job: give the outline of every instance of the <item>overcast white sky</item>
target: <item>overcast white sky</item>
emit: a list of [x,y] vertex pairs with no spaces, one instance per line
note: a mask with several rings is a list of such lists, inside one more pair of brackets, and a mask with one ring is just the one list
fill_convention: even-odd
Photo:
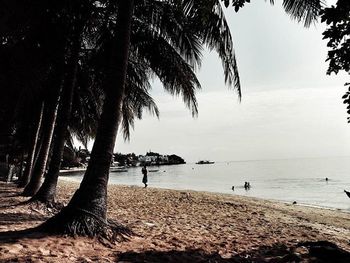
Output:
[[132,134],[130,142],[123,142],[120,135],[114,151],[143,154],[150,150],[166,154],[174,153],[184,157],[188,163],[203,159],[218,161],[311,157],[350,155],[350,126],[346,121],[347,114],[341,98],[345,90],[344,83],[350,80],[344,75],[326,76],[327,63],[325,61],[327,53],[326,41],[322,41],[323,25],[319,24],[307,29],[293,21],[284,13],[279,0],[274,7],[262,0],[249,4],[236,14],[231,9],[227,11],[227,17],[234,38],[243,94],[242,103],[238,102],[237,95],[225,86],[221,65],[215,53],[206,53],[199,76],[203,89],[198,93],[199,109],[199,116],[193,120],[189,111],[183,104],[181,98],[173,98],[168,94],[161,92],[159,83],[155,83],[153,93],[161,112],[160,120],[146,114],[141,121],[136,122],[135,130]]

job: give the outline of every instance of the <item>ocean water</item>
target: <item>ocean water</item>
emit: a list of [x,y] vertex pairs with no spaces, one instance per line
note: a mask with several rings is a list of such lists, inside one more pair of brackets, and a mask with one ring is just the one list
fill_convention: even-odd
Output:
[[[148,172],[149,187],[153,187],[184,190],[190,190],[205,191],[262,198],[272,200],[277,200],[291,203],[295,201],[300,204],[324,207],[345,210],[350,212],[350,200],[344,192],[344,188],[350,191],[350,157],[338,157],[334,158],[316,158],[273,160],[250,161],[218,162],[214,164],[202,165],[190,164],[167,166],[155,166],[147,168],[150,170],[159,170],[156,172]],[[142,179],[141,167],[129,168],[127,172],[123,172],[119,173],[111,172],[109,183],[111,184],[134,185],[143,186]],[[71,180],[78,181],[82,180],[83,172],[75,172],[60,177]],[[251,185],[250,190],[245,190],[243,186],[245,181],[249,181]],[[232,186],[236,186],[233,192]],[[327,176],[328,181],[324,180]]]

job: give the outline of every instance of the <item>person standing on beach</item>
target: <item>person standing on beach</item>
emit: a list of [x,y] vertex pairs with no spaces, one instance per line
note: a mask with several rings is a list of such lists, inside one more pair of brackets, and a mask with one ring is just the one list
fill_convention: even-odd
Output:
[[145,185],[145,189],[147,186],[147,180],[148,182],[147,173],[147,169],[145,164],[144,167],[142,169],[143,178],[142,181]]

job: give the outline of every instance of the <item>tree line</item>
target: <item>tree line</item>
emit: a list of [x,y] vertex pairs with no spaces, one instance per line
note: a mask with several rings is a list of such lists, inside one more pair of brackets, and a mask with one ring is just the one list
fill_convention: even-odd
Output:
[[[237,12],[251,0],[136,0],[122,1],[98,0],[52,1],[0,0],[0,84],[1,88],[0,105],[0,138],[12,141],[11,155],[25,158],[26,164],[23,175],[18,179],[18,186],[23,188],[23,195],[28,196],[30,202],[39,202],[52,205],[55,201],[56,190],[64,147],[73,143],[75,139],[86,145],[93,137],[94,143],[89,164],[79,188],[74,194],[67,206],[54,216],[35,229],[49,233],[74,235],[112,237],[117,233],[127,233],[126,229],[111,223],[107,218],[107,185],[109,177],[109,170],[118,131],[128,140],[136,119],[141,119],[145,111],[159,118],[159,111],[150,93],[153,78],[159,79],[166,91],[172,95],[181,97],[193,116],[199,112],[195,93],[202,87],[195,73],[200,67],[204,49],[214,50],[221,59],[225,83],[241,96],[241,86],[231,33],[222,8],[234,8]],[[321,13],[322,1],[283,0],[283,7],[290,16],[308,26],[321,14],[331,24],[335,17],[329,8]],[[349,7],[345,0],[339,0],[336,9],[341,3]]]

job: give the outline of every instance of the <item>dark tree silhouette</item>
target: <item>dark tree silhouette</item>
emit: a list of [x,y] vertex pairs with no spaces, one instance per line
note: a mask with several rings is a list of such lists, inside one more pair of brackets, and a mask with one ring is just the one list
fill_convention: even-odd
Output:
[[[114,146],[119,125],[123,120],[123,125],[128,127],[132,123],[131,112],[141,108],[135,96],[151,99],[146,91],[136,93],[134,89],[127,89],[126,78],[128,70],[128,62],[139,62],[145,66],[146,75],[156,75],[163,83],[166,90],[173,95],[182,95],[185,103],[192,111],[193,115],[197,114],[197,107],[195,91],[200,85],[193,71],[200,63],[202,46],[216,50],[222,60],[225,76],[225,81],[236,88],[240,97],[240,82],[230,33],[219,0],[200,0],[196,1],[174,0],[172,1],[136,1],[144,9],[134,9],[137,19],[133,19],[134,1],[97,1],[92,2],[97,9],[106,8],[105,16],[107,21],[101,24],[109,28],[105,30],[108,41],[106,46],[102,45],[107,61],[101,79],[105,95],[102,113],[100,117],[95,141],[89,165],[79,188],[68,205],[58,214],[43,224],[40,229],[49,232],[108,237],[115,226],[111,226],[107,220],[106,214],[107,208],[107,186],[109,175],[109,167],[112,159]],[[320,6],[320,1],[310,0],[306,1],[286,0],[282,2],[286,11],[298,20],[303,20],[307,26],[312,22]],[[59,44],[56,61],[64,61],[66,46],[62,40],[54,42],[47,40],[45,35],[41,32],[40,36],[45,40],[40,45],[44,46],[46,51],[51,50]],[[60,2],[55,4],[51,13],[54,18],[48,25],[58,26],[62,17]],[[59,93],[63,85],[63,70],[57,66],[59,75],[54,83],[53,94]],[[138,43],[132,51],[129,59],[131,25],[135,25],[139,33],[136,38],[131,40]],[[232,3],[237,12],[249,0],[224,1],[225,5]],[[0,26],[0,31],[10,32],[9,28],[18,28],[15,23],[6,23]],[[20,10],[17,14],[28,25],[28,15]],[[98,44],[100,37],[83,40],[92,45]],[[50,62],[46,68],[52,74],[52,65],[64,65]],[[19,36],[15,35],[10,37],[21,39],[23,32],[19,30],[15,30]],[[47,141],[43,140],[43,153],[47,151]],[[101,27],[95,25],[90,32],[100,31]],[[30,14],[29,25],[35,28],[30,20],[38,21]],[[39,7],[45,7],[46,2],[40,1]],[[58,36],[66,36],[65,32],[59,32]],[[45,155],[39,156],[40,163]],[[6,3],[11,5],[12,1],[6,0]],[[143,15],[146,9],[149,11],[147,15]],[[59,96],[52,96],[58,100]],[[132,60],[135,54],[137,59]],[[172,75],[177,70],[177,75]]]
[[68,135],[68,124],[70,120],[74,90],[76,85],[78,68],[79,56],[81,45],[81,41],[82,35],[88,14],[87,9],[83,4],[76,0],[71,6],[72,27],[71,33],[68,36],[70,41],[69,50],[69,55],[66,67],[64,79],[62,87],[62,98],[59,110],[57,123],[54,131],[55,133],[55,137],[52,149],[52,154],[47,175],[46,175],[43,183],[40,188],[31,199],[31,201],[39,201],[50,205],[54,203],[54,201],[61,162],[63,155],[66,139]]
[[37,114],[36,126],[34,126],[32,138],[32,140],[29,150],[28,148],[29,155],[27,159],[27,164],[23,175],[20,179],[18,185],[20,187],[24,187],[29,183],[31,176],[34,163],[35,155],[36,150],[38,149],[38,145],[39,133],[41,129],[41,127],[43,116],[44,107],[44,103],[43,101],[40,110]]
[[109,70],[105,76],[106,97],[93,148],[89,165],[79,188],[67,206],[58,214],[43,224],[40,229],[62,233],[66,233],[91,236],[100,236],[109,237],[111,228],[106,219],[107,205],[107,184],[109,176],[109,167],[113,156],[113,152],[118,126],[121,120],[121,110],[124,93],[129,51],[132,16],[134,5],[134,0],[128,1],[120,1],[118,7],[117,21],[115,27],[115,35],[119,37],[113,41],[114,47],[111,51]]
[[[55,88],[59,89],[53,95],[53,96],[45,103],[49,105],[46,110],[45,118],[42,128],[42,133],[43,139],[41,148],[38,154],[38,159],[34,166],[32,174],[29,183],[25,187],[22,194],[25,196],[33,196],[39,189],[41,185],[41,180],[45,172],[51,145],[53,134],[55,124],[58,111],[58,107],[61,95],[62,87],[60,86]],[[63,75],[58,74],[60,79]]]
[[[350,1],[344,0],[338,0],[335,6],[330,7],[326,8],[322,11],[321,16],[322,22],[325,22],[327,24],[327,28],[323,34],[324,38],[329,40],[327,45],[330,49],[328,56],[327,61],[329,61],[329,66],[327,74],[335,73],[336,75],[340,71],[344,71],[348,74],[350,74],[350,18]],[[350,114],[350,86],[350,82],[345,84],[349,89],[343,97],[344,102],[347,106],[347,113]],[[348,121],[350,124],[350,117],[348,117]]]

